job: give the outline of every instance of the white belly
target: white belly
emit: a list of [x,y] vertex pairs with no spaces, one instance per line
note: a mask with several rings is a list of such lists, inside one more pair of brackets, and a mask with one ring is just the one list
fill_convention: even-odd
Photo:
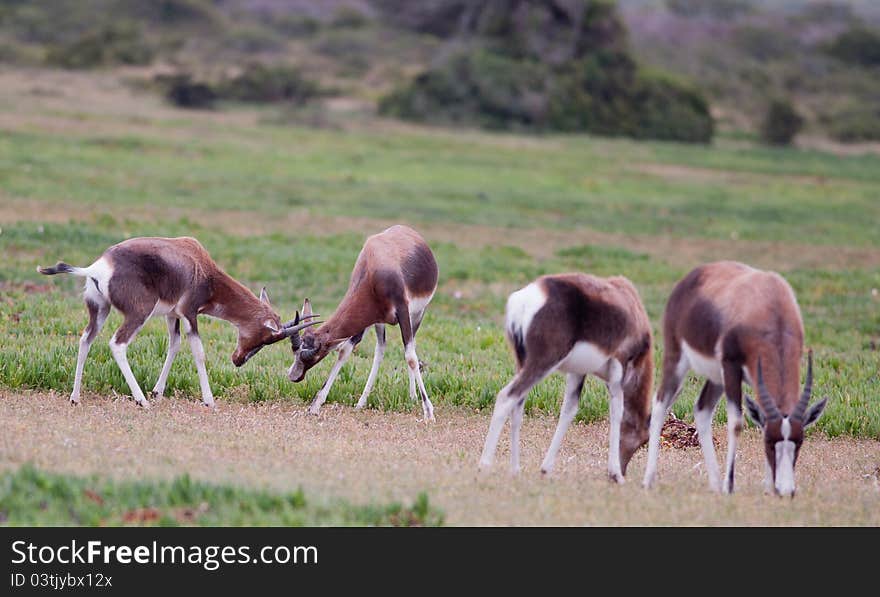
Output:
[[610,357],[603,351],[593,344],[585,341],[581,341],[576,343],[567,356],[563,359],[557,369],[563,372],[587,375],[588,374],[603,374],[608,364]]
[[682,350],[688,361],[690,367],[695,373],[708,379],[716,384],[723,384],[723,373],[720,359],[716,357],[708,357],[690,347],[684,340],[682,343]]

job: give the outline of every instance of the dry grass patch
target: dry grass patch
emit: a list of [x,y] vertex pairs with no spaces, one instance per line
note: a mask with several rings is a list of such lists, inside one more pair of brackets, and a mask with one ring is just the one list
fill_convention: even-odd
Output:
[[[699,448],[662,450],[659,486],[647,493],[637,483],[644,468],[644,450],[635,457],[625,486],[613,486],[606,481],[607,424],[573,425],[567,436],[553,478],[541,479],[537,469],[555,428],[556,417],[528,416],[523,427],[523,473],[514,479],[506,472],[506,438],[502,440],[495,472],[477,475],[476,464],[488,424],[488,414],[439,405],[436,424],[426,425],[418,419],[415,406],[410,413],[355,412],[352,408],[328,404],[319,417],[307,416],[303,405],[277,402],[261,405],[231,404],[221,399],[217,411],[209,411],[196,402],[168,398],[157,401],[150,410],[137,409],[131,401],[86,395],[80,407],[71,407],[61,394],[0,393],[0,419],[5,423],[0,446],[0,466],[8,469],[30,461],[39,468],[66,473],[107,475],[118,478],[170,477],[185,472],[206,481],[288,490],[301,487],[309,494],[343,498],[357,504],[372,501],[409,501],[423,490],[446,515],[447,523],[464,525],[880,525],[880,492],[872,474],[880,462],[880,441],[809,437],[798,464],[799,493],[795,500],[783,500],[762,494],[763,452],[760,435],[752,429],[745,432],[738,460],[738,493],[731,498],[708,493]],[[723,451],[725,432],[716,430]]]

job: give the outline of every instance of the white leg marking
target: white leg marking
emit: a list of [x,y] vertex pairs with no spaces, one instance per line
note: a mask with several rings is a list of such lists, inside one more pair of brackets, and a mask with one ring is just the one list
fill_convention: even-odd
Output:
[[515,475],[520,472],[520,432],[524,413],[525,401],[523,398],[513,409],[510,416],[510,439],[511,443],[510,450],[510,465],[511,473]]
[[646,489],[652,487],[656,479],[660,443],[662,428],[669,410],[659,399],[655,392],[653,399],[647,460],[646,469],[643,481],[643,485]]
[[743,416],[742,411],[728,400],[726,409],[727,415],[728,445],[727,449],[726,466],[724,484],[724,493],[729,494],[733,492],[733,483],[735,459],[738,446],[739,431],[742,429]]
[[481,457],[479,466],[481,470],[486,470],[490,468],[494,460],[494,456],[503,426],[511,412],[516,406],[517,401],[519,397],[509,395],[509,388],[514,382],[516,378],[501,390],[497,396],[492,417]]
[[558,424],[550,445],[541,466],[541,473],[548,474],[552,471],[559,450],[566,432],[577,412],[584,376],[577,374],[571,373],[566,376],[566,386]]
[[774,490],[773,472],[770,464],[765,458],[765,473],[763,481],[763,488],[765,494],[772,494]]
[[[651,488],[656,480],[658,465],[660,444],[662,429],[669,411],[676,400],[681,390],[683,381],[689,371],[690,367],[686,354],[682,353],[675,369],[676,382],[675,390],[671,396],[665,396],[656,392],[653,401],[648,450],[648,455],[645,474],[642,487]],[[665,375],[662,380],[661,391],[666,382]]]
[[109,344],[112,354],[128,385],[136,402],[143,407],[148,407],[149,405],[131,369],[127,360],[127,344],[119,344],[115,342],[115,333]]
[[620,455],[620,438],[624,404],[624,395],[622,385],[622,366],[617,360],[613,360],[609,366],[609,376],[608,388],[610,395],[610,419],[609,442],[608,471],[610,479],[618,483],[624,482],[621,466]]
[[712,421],[714,408],[698,409],[695,404],[694,418],[705,463],[710,489],[717,492],[721,490],[719,468],[713,444],[712,429]]
[[384,324],[376,324],[375,327],[377,339],[372,366],[364,389],[356,405],[356,409],[361,409],[367,405],[368,398],[376,380],[380,365],[383,359],[386,345],[385,330]]
[[424,418],[426,422],[435,420],[433,412],[433,406],[428,397],[421,374],[420,368],[415,346],[414,338],[405,348],[405,357],[408,368],[410,372],[410,389],[412,395],[414,382],[418,384],[418,389],[421,395]]
[[194,333],[188,333],[187,337],[195,362],[199,379],[203,402],[207,406],[214,407],[214,399],[210,387],[205,362],[206,358],[203,345],[199,335]]
[[109,306],[101,306],[96,317],[96,327],[91,341],[89,341],[89,330],[84,331],[80,339],[75,372],[75,377],[73,389],[70,397],[70,401],[75,404],[79,403],[82,384],[84,365],[94,340],[100,332],[106,320],[109,313]]
[[337,360],[334,364],[326,381],[313,400],[308,410],[311,415],[317,415],[326,399],[332,386],[342,367],[353,352],[354,346],[350,340],[346,340],[338,350],[338,356]]
[[171,316],[166,316],[166,322],[168,327],[169,339],[167,354],[162,370],[153,390],[156,397],[161,397],[164,393],[172,364],[179,350],[181,342],[180,335],[176,328],[179,320],[175,317]]

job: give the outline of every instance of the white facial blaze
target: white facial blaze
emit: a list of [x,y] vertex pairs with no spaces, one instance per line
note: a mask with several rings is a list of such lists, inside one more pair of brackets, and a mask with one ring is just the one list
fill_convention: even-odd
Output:
[[783,440],[776,443],[775,448],[776,467],[775,472],[775,487],[777,492],[782,496],[792,496],[795,489],[794,472],[795,443],[789,439],[791,431],[791,425],[787,416],[782,422],[782,432]]

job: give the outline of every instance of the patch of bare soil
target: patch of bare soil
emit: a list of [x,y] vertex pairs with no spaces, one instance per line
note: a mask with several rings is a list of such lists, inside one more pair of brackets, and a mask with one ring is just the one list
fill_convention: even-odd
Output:
[[[661,449],[659,485],[652,491],[642,489],[639,482],[644,469],[645,450],[639,451],[631,464],[627,483],[618,487],[607,482],[607,423],[571,425],[552,476],[544,479],[537,470],[557,424],[555,416],[527,416],[522,431],[523,472],[515,478],[507,472],[507,436],[503,435],[494,471],[478,475],[477,464],[490,415],[438,404],[435,424],[422,423],[415,405],[410,413],[356,412],[352,407],[328,403],[318,418],[305,414],[305,405],[277,402],[260,405],[230,403],[221,398],[214,412],[192,400],[161,398],[147,411],[127,400],[85,395],[81,406],[71,407],[63,394],[0,392],[0,468],[7,469],[29,462],[48,470],[79,474],[99,474],[122,478],[167,478],[185,472],[208,481],[287,490],[301,488],[314,499],[342,497],[357,503],[395,500],[409,502],[421,491],[427,491],[433,504],[443,509],[451,525],[880,525],[880,491],[870,478],[880,459],[880,442],[810,435],[801,452],[797,469],[798,496],[790,501],[762,494],[764,459],[761,436],[752,428],[744,431],[737,462],[737,495],[719,497],[708,492],[700,450]],[[149,518],[151,512],[132,512],[133,520]],[[722,451],[726,434],[718,429]]]
[[[678,418],[671,412],[661,430],[661,446],[671,448],[680,449],[700,447],[699,438],[697,430],[694,426],[690,425]],[[713,437],[713,442],[718,448],[718,439]]]
[[[777,174],[769,175],[752,172],[742,172],[729,170],[681,165],[656,163],[641,163],[633,166],[632,170],[637,173],[649,175],[676,182],[691,182],[752,185],[775,181],[784,181],[788,184],[817,185],[822,186],[828,184],[828,178],[821,176],[816,176],[785,174]],[[836,180],[834,184],[840,184],[841,180]]]

